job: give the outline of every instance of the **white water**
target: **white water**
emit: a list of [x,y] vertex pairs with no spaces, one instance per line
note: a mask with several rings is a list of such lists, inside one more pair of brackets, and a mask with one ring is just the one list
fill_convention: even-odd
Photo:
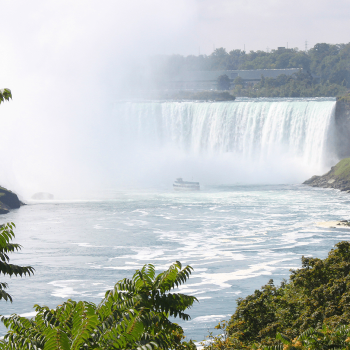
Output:
[[[231,102],[146,102],[120,103],[116,105],[116,114],[118,121],[119,137],[124,140],[124,149],[128,150],[130,157],[139,161],[144,170],[150,162],[150,176],[157,178],[157,171],[162,170],[168,181],[178,175],[192,177],[207,183],[264,182],[275,183],[288,183],[299,182],[311,175],[324,172],[336,159],[332,152],[332,143],[335,103],[335,99],[286,99],[254,100],[250,99]],[[166,168],[174,171],[167,174]]]
[[[126,179],[144,179],[155,182],[155,188],[141,191],[108,191],[109,199],[97,201],[55,201],[31,202],[26,206],[10,212],[3,220],[16,222],[16,241],[23,245],[23,250],[11,256],[11,263],[31,265],[36,269],[35,276],[25,279],[7,279],[15,303],[3,305],[2,314],[20,313],[31,316],[34,303],[53,307],[68,298],[99,302],[105,291],[120,279],[131,276],[134,270],[146,263],[155,263],[158,272],[176,260],[194,267],[195,271],[188,283],[179,289],[183,292],[197,296],[200,302],[190,310],[192,321],[182,323],[189,338],[200,340],[222,319],[228,319],[235,309],[237,297],[245,297],[272,278],[278,283],[284,278],[288,278],[290,268],[299,268],[301,255],[324,258],[336,242],[350,239],[350,232],[346,229],[329,229],[317,226],[316,222],[347,219],[350,208],[349,194],[299,185],[252,185],[208,186],[212,183],[253,182],[302,181],[317,171],[323,171],[332,154],[331,140],[335,100],[318,100],[241,101],[230,103],[165,102],[139,103],[121,103],[117,105],[114,124],[104,125],[105,139],[101,147],[109,146],[110,152],[97,153],[109,163],[112,175],[124,173]],[[173,178],[184,175],[195,177],[202,185],[202,191],[190,193],[174,193],[172,186]]]
[[[9,283],[9,291],[14,300],[13,304],[2,301],[0,313],[4,315],[18,313],[30,316],[36,303],[54,307],[69,298],[76,300],[87,300],[99,303],[106,290],[111,288],[117,281],[125,277],[130,278],[136,269],[147,263],[154,263],[159,273],[176,260],[194,267],[194,272],[188,282],[178,290],[183,293],[196,296],[199,300],[189,312],[192,320],[181,323],[188,338],[202,341],[220,320],[229,319],[235,310],[237,298],[249,295],[273,278],[278,285],[283,278],[288,279],[290,269],[300,268],[302,255],[324,258],[337,241],[350,240],[350,230],[342,228],[334,229],[316,226],[316,222],[349,219],[350,205],[349,194],[329,189],[322,189],[301,185],[244,185],[208,187],[196,192],[183,193],[173,192],[170,182],[167,190],[109,192],[110,199],[101,201],[35,201],[1,218],[16,223],[16,242],[23,246],[22,250],[11,255],[11,264],[32,265],[36,270],[34,276],[23,278],[3,276],[1,281]],[[0,329],[0,335],[4,335],[4,328]]]

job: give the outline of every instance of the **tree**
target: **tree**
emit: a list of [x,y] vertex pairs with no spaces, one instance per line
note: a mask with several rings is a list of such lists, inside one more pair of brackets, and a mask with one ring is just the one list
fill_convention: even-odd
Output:
[[145,265],[142,269],[136,271],[131,280],[126,278],[118,282],[112,290],[107,291],[100,304],[96,305],[89,302],[68,300],[54,309],[44,306],[34,305],[37,313],[34,319],[29,320],[18,315],[13,315],[7,318],[2,316],[2,320],[9,330],[0,344],[0,349],[60,349],[64,350],[73,349],[129,349],[150,350],[156,347],[163,349],[195,349],[195,345],[191,342],[185,343],[181,342],[184,337],[182,328],[169,320],[169,317],[177,317],[183,320],[187,320],[191,317],[185,312],[197,299],[192,296],[170,292],[174,288],[184,283],[188,278],[192,270],[190,266],[182,267],[180,262],[176,262],[165,271],[156,276],[154,266],[150,264]]
[[[350,242],[344,241],[336,244],[336,248],[330,251],[326,259],[302,257],[302,268],[291,271],[289,282],[283,282],[279,287],[274,285],[272,280],[266,285],[244,299],[239,299],[237,307],[225,330],[229,347],[220,347],[220,350],[228,349],[252,349],[254,344],[260,343],[258,347],[262,349],[266,346],[279,346],[280,337],[278,333],[282,333],[287,345],[294,340],[302,345],[304,341],[312,342],[309,336],[317,334],[318,345],[314,347],[305,346],[305,349],[329,349],[338,348],[333,341],[349,343],[350,339],[349,327],[350,311],[349,307],[350,295]],[[211,349],[218,349],[216,342]],[[328,342],[329,347],[322,347]]]
[[[336,349],[349,350],[350,348],[349,339],[350,341],[350,331],[349,326],[342,325],[334,329],[327,327],[325,324],[322,328],[318,329],[310,328],[304,332],[298,337],[292,339],[281,333],[277,333],[276,338],[278,340],[282,343],[280,347],[284,349],[293,349],[308,350],[331,349]],[[265,347],[264,350],[274,350],[275,347]]]
[[[0,274],[12,276],[13,275],[17,276],[21,276],[30,275],[34,273],[34,268],[30,266],[22,266],[14,265],[9,263],[9,258],[8,253],[20,250],[21,246],[15,243],[9,243],[15,236],[13,230],[15,226],[14,223],[8,223],[1,226],[0,229]],[[10,300],[12,303],[12,297],[4,290],[8,288],[8,284],[0,281],[0,299]]]
[[0,89],[0,104],[6,100],[7,101],[9,101],[10,97],[12,100],[12,94],[10,89],[4,88],[5,89]]
[[276,60],[275,64],[275,68],[280,69],[284,69],[288,67],[290,62],[290,60],[294,55],[294,53],[292,52],[284,52],[280,54],[279,54]]
[[219,76],[217,80],[217,86],[218,90],[229,90],[231,85],[231,82],[229,78],[226,74]]
[[235,86],[239,85],[243,87],[244,85],[244,79],[243,81],[242,77],[238,76],[234,79],[234,84]]
[[[8,223],[0,226],[0,274],[12,276],[13,275],[17,276],[21,276],[29,275],[34,273],[34,268],[30,266],[23,266],[14,265],[9,263],[9,258],[8,253],[20,250],[21,246],[15,243],[9,243],[15,236],[13,230],[16,224],[12,223]],[[12,303],[12,298],[10,294],[9,294],[4,290],[8,288],[8,284],[0,281],[0,299],[10,300]],[[10,89],[4,88],[6,89],[0,89],[0,104],[5,101],[9,101],[10,97],[12,100],[12,94]]]
[[306,53],[302,52],[299,52],[294,55],[291,58],[289,62],[289,68],[302,68],[306,71],[309,71],[310,69],[310,63],[311,59],[310,58]]
[[[179,55],[174,55],[164,59],[164,64],[154,63],[154,73],[157,77],[163,75],[165,80],[178,74],[187,74],[187,72],[198,71],[244,70],[301,68],[303,73],[310,76],[305,80],[297,79],[296,83],[289,79],[284,81],[282,85],[278,84],[268,84],[262,85],[256,84],[250,88],[249,84],[235,84],[234,88],[236,96],[257,97],[306,97],[337,96],[346,94],[350,84],[350,43],[333,45],[325,43],[319,43],[306,52],[300,51],[296,48],[292,49],[272,50],[267,52],[259,50],[247,52],[239,50],[233,50],[228,53],[224,48],[218,48],[209,56],[204,55],[183,57]],[[219,90],[228,88],[228,84],[224,87],[218,87]],[[165,64],[167,69],[161,72]],[[264,74],[266,79],[274,79],[268,78],[268,74]]]

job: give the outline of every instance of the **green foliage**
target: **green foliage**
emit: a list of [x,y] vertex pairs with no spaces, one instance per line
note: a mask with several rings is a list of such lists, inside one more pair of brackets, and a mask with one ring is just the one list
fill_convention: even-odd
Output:
[[255,85],[249,84],[244,85],[243,82],[236,82],[232,92],[235,96],[243,96],[255,98],[260,97],[304,97],[323,96],[325,97],[342,95],[346,93],[347,89],[345,86],[334,84],[336,83],[328,84],[320,84],[316,83],[311,75],[301,70],[300,72],[289,76],[282,74],[275,78],[270,78],[262,77],[261,81]]
[[251,349],[254,345],[258,348],[280,346],[281,341],[291,349],[300,345],[312,349],[347,348],[350,339],[348,326],[350,317],[350,242],[345,241],[336,244],[336,249],[331,250],[327,258],[323,259],[302,257],[302,269],[292,270],[289,282],[284,282],[278,287],[274,285],[272,280],[260,290],[256,290],[253,294],[238,300],[237,308],[226,327],[225,331],[228,335],[227,343],[231,343],[231,347],[221,347],[221,349]]
[[179,100],[185,100],[208,101],[231,101],[235,100],[235,96],[226,91],[222,92],[215,91],[209,90],[211,91],[202,91],[198,92],[186,91],[180,91],[174,94],[167,94],[166,96],[162,96],[162,99]]
[[350,334],[350,330],[348,326],[343,325],[333,329],[325,325],[320,329],[314,330],[316,329],[311,328],[301,334],[298,338],[296,344],[302,349],[340,349],[350,349],[349,338]]
[[7,318],[2,316],[3,323],[9,330],[0,344],[1,349],[42,349],[46,350],[61,349],[129,349],[150,350],[157,347],[164,349],[196,349],[193,342],[182,342],[184,337],[182,328],[169,320],[170,315],[187,321],[190,317],[185,311],[192,306],[197,298],[179,293],[169,292],[187,281],[192,270],[190,266],[182,267],[180,262],[176,262],[165,271],[156,276],[154,265],[149,264],[144,266],[141,270],[137,270],[131,279],[126,278],[118,282],[112,290],[107,291],[100,304],[96,305],[88,302],[68,300],[54,309],[43,306],[35,305],[36,315],[32,321],[15,314]]
[[[21,276],[30,275],[34,273],[34,269],[30,266],[22,266],[14,265],[9,263],[9,258],[8,253],[14,252],[20,250],[21,246],[15,243],[10,243],[15,236],[13,230],[15,227],[15,223],[8,223],[0,226],[0,273],[11,276],[13,275],[17,276]],[[12,303],[12,297],[5,291],[8,287],[8,283],[0,282],[0,299],[10,300]]]
[[348,91],[347,93],[342,95],[342,96],[337,97],[337,101],[340,102],[350,103],[350,94]]
[[[240,86],[242,88],[244,85],[244,79],[243,81],[242,77],[238,76],[234,79],[234,85],[236,86]],[[264,83],[264,78],[262,75],[262,79]]]
[[232,92],[236,96],[259,97],[303,97],[326,96],[340,96],[345,95],[350,87],[350,43],[334,45],[320,42],[307,52],[295,49],[280,49],[267,52],[259,50],[247,52],[240,50],[233,50],[228,52],[223,48],[215,49],[211,55],[185,56],[175,55],[164,58],[162,64],[154,65],[155,69],[154,76],[172,77],[187,71],[247,70],[301,68],[306,76],[302,79],[294,77],[290,79],[285,79],[282,85],[278,85],[277,79],[271,79],[269,87],[255,86],[245,86],[239,87]]
[[10,89],[4,88],[5,89],[0,89],[0,104],[5,101],[9,101],[10,97],[12,100],[12,94]]
[[[335,329],[324,326],[319,329],[310,328],[297,337],[292,339],[281,333],[277,333],[276,337],[282,344],[274,346],[261,347],[266,350],[282,349],[285,350],[308,350],[331,349],[339,349],[346,350],[350,349],[350,330],[349,326],[343,326],[336,327]],[[255,345],[255,348],[257,348],[262,345]]]
[[220,330],[221,334],[214,336],[212,332],[209,332],[209,335],[207,336],[207,340],[202,342],[201,344],[204,348],[206,350],[212,350],[233,349],[237,349],[235,348],[241,349],[244,345],[244,344],[235,338],[231,337],[230,336],[228,332],[229,328],[228,327],[228,321],[223,320],[215,328]]
[[218,90],[229,90],[231,85],[231,81],[227,75],[225,73],[224,75],[220,75],[217,80],[217,86]]
[[339,178],[346,179],[350,179],[350,158],[346,158],[344,159],[343,159],[335,165],[333,169],[331,170],[333,171],[335,176]]

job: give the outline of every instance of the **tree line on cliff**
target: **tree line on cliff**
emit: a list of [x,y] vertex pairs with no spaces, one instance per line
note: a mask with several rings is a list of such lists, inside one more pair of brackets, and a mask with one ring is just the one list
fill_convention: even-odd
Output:
[[350,349],[350,330],[349,326],[350,312],[350,242],[344,241],[337,244],[329,253],[326,259],[302,257],[302,268],[295,270],[291,270],[289,281],[282,282],[280,286],[275,286],[272,279],[260,289],[243,299],[238,299],[236,311],[228,322],[221,325],[226,335],[225,340],[216,338],[209,348],[214,349],[235,349],[270,348],[274,346],[284,346],[284,349]]
[[153,73],[160,80],[190,71],[244,70],[302,68],[301,72],[292,76],[282,75],[275,79],[266,77],[258,85],[244,84],[238,79],[232,92],[236,96],[259,97],[302,97],[325,96],[337,96],[345,94],[350,87],[350,44],[335,44],[319,43],[307,51],[301,51],[296,48],[288,49],[284,48],[267,52],[259,50],[247,52],[238,49],[227,52],[225,48],[215,49],[211,55],[187,56],[175,55],[154,57],[152,61]]

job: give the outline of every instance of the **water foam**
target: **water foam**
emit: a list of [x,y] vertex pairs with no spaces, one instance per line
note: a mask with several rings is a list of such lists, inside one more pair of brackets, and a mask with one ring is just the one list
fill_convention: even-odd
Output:
[[116,113],[118,117],[118,127],[121,133],[120,137],[126,141],[125,153],[142,167],[144,177],[149,171],[155,178],[158,174],[152,170],[161,171],[165,177],[174,169],[184,174],[193,174],[201,178],[206,178],[208,182],[219,181],[225,182],[232,181],[249,182],[268,179],[274,181],[291,182],[299,175],[300,179],[312,174],[324,171],[329,164],[334,161],[335,156],[332,152],[332,141],[335,106],[335,99],[290,99],[254,100],[250,99],[232,102],[168,102],[122,103],[116,105]]

